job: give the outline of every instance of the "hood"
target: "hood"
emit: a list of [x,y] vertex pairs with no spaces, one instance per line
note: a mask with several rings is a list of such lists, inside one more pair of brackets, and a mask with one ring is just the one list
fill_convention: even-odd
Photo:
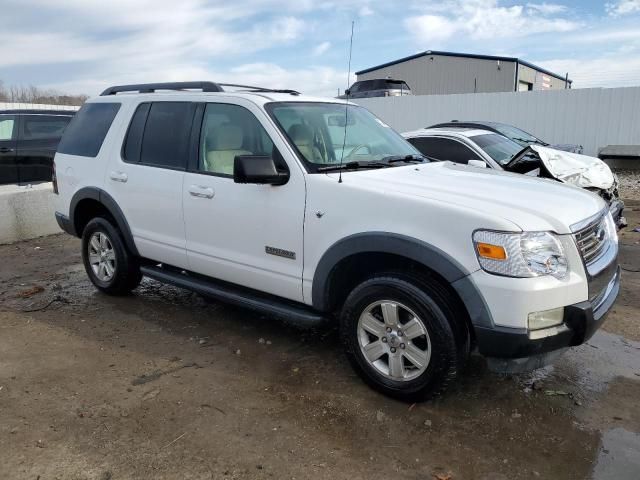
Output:
[[490,169],[485,169],[447,162],[435,162],[426,164],[350,172],[342,178],[349,184],[348,178],[358,179],[359,185],[380,192],[415,196],[464,207],[495,216],[514,224],[522,230],[539,231],[551,230],[561,234],[570,233],[570,226],[598,213],[605,207],[604,201],[594,194],[582,189],[568,186],[553,180],[542,179]]
[[596,188],[606,190],[610,189],[614,183],[614,177],[612,172],[608,165],[598,158],[554,149],[533,144],[530,148],[538,154],[549,173],[559,180],[563,182],[583,188]]
[[549,145],[542,145],[554,149],[573,153],[582,154],[583,150],[583,146],[582,145],[572,144],[553,144]]

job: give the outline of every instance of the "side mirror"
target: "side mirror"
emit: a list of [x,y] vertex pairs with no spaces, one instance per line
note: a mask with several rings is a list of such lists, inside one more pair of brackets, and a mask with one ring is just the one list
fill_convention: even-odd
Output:
[[237,155],[234,160],[234,182],[246,184],[259,184],[282,185],[288,182],[289,177],[289,173],[277,169],[274,159],[270,156],[248,155]]
[[350,89],[346,89],[345,91],[345,95],[350,95],[351,91]]
[[481,160],[471,159],[472,160],[468,160],[467,165],[475,167],[483,168],[487,168],[487,166],[485,162]]

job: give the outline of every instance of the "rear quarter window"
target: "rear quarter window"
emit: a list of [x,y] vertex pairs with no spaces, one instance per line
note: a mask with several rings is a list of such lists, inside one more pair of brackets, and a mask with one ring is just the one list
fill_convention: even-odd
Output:
[[88,157],[97,157],[104,140],[121,105],[120,103],[87,103],[80,109],[66,129],[58,148],[58,152],[65,154]]

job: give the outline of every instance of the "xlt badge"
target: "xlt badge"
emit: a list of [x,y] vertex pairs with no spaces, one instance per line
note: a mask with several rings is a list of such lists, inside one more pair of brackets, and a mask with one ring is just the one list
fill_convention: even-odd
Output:
[[296,259],[296,254],[295,252],[269,246],[265,246],[265,252],[268,254],[282,257],[294,260]]

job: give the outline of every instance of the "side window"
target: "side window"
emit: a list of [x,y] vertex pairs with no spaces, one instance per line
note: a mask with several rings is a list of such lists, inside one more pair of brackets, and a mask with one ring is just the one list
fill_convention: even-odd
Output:
[[140,162],[140,157],[143,133],[151,103],[143,103],[139,105],[134,114],[128,129],[123,149],[123,159],[128,162],[135,163]]
[[0,115],[0,141],[12,140],[14,137],[13,133],[16,122],[15,116],[11,115]]
[[53,139],[57,139],[61,138],[67,126],[71,120],[71,116],[55,115],[23,115],[19,136],[19,140],[30,140]]
[[101,103],[86,103],[73,118],[66,129],[58,148],[58,152],[71,155],[90,157],[97,157],[104,140],[121,105],[120,103]]
[[438,137],[421,137],[408,140],[422,153],[430,157],[445,161],[448,160],[453,162],[466,164],[470,159],[480,159],[476,153],[472,150],[458,141],[450,139]]
[[186,170],[189,151],[189,140],[195,107],[192,102],[156,102],[151,104],[144,128],[140,156],[140,162],[149,165],[167,168]]
[[228,104],[220,104],[208,103],[205,110],[200,141],[200,155],[198,167],[200,171],[224,175],[233,175],[235,157],[239,155],[261,155],[270,156],[274,154],[274,145],[268,134],[254,115],[244,107]]

